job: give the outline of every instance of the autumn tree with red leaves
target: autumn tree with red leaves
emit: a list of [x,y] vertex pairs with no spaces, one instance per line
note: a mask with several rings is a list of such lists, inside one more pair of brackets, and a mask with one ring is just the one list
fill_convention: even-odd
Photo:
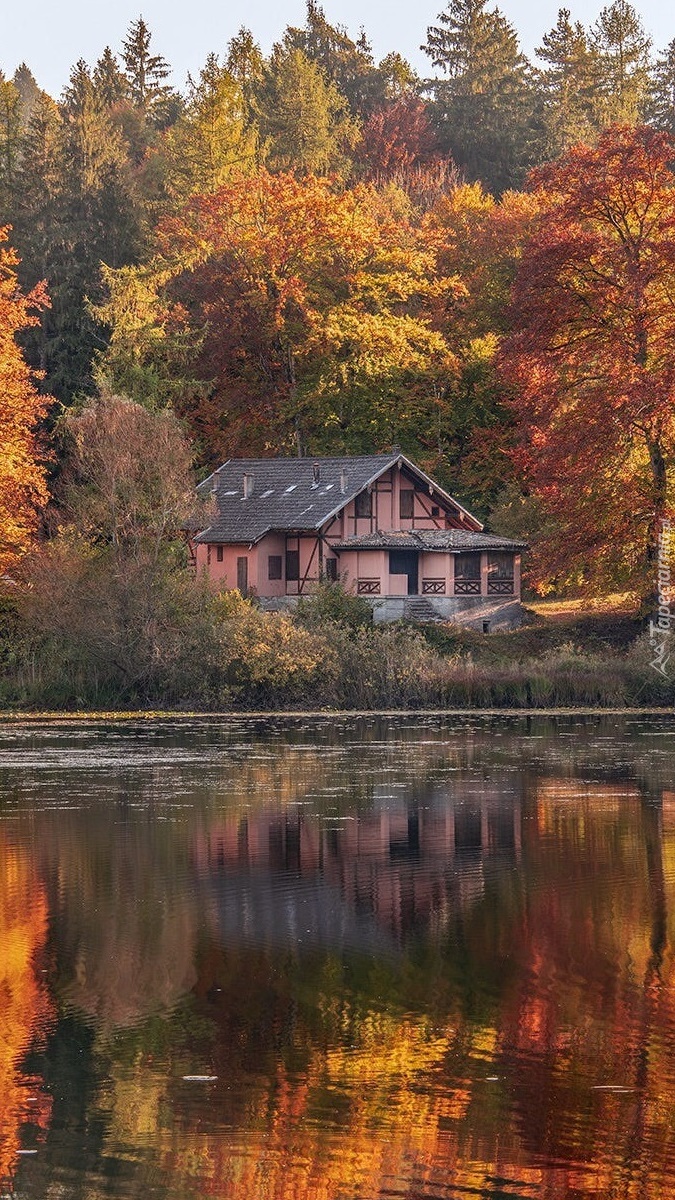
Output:
[[370,115],[363,128],[354,156],[369,178],[380,179],[427,164],[439,155],[436,138],[425,102],[413,95],[405,95],[378,108]]
[[675,178],[671,165],[675,148],[666,136],[648,128],[613,127],[604,134],[595,148],[579,146],[534,176],[533,185],[541,192],[543,211],[535,232],[525,246],[512,300],[512,332],[504,347],[502,366],[512,386],[522,439],[521,460],[529,485],[554,520],[554,533],[536,548],[535,570],[538,583],[575,577],[595,583],[631,585],[645,598],[654,590],[659,522],[672,511],[675,440]]
[[[36,438],[36,424],[45,411],[45,398],[39,395],[30,371],[25,362],[16,339],[18,334],[39,321],[34,309],[45,305],[46,297],[41,287],[26,295],[19,291],[16,270],[19,260],[14,251],[6,245],[0,245],[0,576],[11,570],[27,550],[38,524],[40,510],[47,500],[45,471],[40,459]],[[8,229],[0,229],[0,243],[7,243]]]

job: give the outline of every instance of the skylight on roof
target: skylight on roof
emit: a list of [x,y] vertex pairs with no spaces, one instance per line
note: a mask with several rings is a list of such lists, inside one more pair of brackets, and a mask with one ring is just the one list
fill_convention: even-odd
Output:
[[238,492],[235,490],[228,490],[223,493],[226,496],[233,496],[238,495]]
[[334,483],[330,483],[325,486],[323,495],[334,487]]
[[273,488],[270,488],[261,493],[261,498],[265,498],[273,494],[274,490]]
[[296,484],[292,484],[285,489],[285,494],[291,493],[292,492],[296,489],[298,485]]

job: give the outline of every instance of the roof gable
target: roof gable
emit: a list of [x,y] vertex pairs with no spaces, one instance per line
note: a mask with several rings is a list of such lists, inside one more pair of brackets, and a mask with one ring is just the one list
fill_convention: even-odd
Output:
[[[230,459],[220,467],[199,486],[198,491],[203,497],[214,494],[219,512],[209,527],[197,535],[196,542],[227,543],[231,542],[254,543],[270,531],[318,530],[334,517],[361,492],[397,464],[404,465],[425,486],[465,516],[469,527],[480,531],[481,524],[406,456],[396,453],[381,455],[320,458]],[[249,494],[245,495],[245,475],[250,479]]]

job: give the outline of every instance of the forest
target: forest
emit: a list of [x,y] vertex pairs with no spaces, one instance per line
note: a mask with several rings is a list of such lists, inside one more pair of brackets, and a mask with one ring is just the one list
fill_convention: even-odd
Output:
[[[258,616],[213,615],[213,600],[187,579],[180,530],[194,507],[193,482],[228,456],[378,452],[398,444],[493,529],[529,540],[528,585],[538,595],[628,594],[646,615],[657,591],[660,531],[673,512],[675,277],[675,39],[663,51],[650,45],[639,14],[627,0],[613,0],[588,27],[563,8],[529,63],[507,18],[484,0],[451,0],[423,37],[430,77],[420,78],[396,50],[376,62],[365,32],[353,38],[309,0],[304,27],[289,27],[267,57],[245,27],[179,91],[144,19],[133,21],[120,48],[104,47],[97,63],[76,62],[61,98],[46,95],[25,63],[0,82],[0,405],[0,573],[4,580],[1,644],[10,697],[46,695],[43,663],[49,658],[65,701],[164,695],[165,684],[146,685],[152,662],[188,656],[185,633],[233,643]],[[146,647],[123,664],[132,626]]]

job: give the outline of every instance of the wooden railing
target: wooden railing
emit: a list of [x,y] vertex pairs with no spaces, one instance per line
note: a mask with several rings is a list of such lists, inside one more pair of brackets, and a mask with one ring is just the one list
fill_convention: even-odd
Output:
[[427,595],[445,595],[446,591],[446,584],[445,579],[439,578],[431,578],[422,580],[422,594]]
[[457,595],[481,595],[481,583],[480,579],[474,580],[469,580],[455,579],[454,584],[454,593]]
[[514,595],[514,581],[512,577],[511,579],[488,579],[488,583],[487,590],[489,595]]
[[379,595],[381,592],[381,583],[379,579],[359,579],[357,582],[357,593],[360,595]]

